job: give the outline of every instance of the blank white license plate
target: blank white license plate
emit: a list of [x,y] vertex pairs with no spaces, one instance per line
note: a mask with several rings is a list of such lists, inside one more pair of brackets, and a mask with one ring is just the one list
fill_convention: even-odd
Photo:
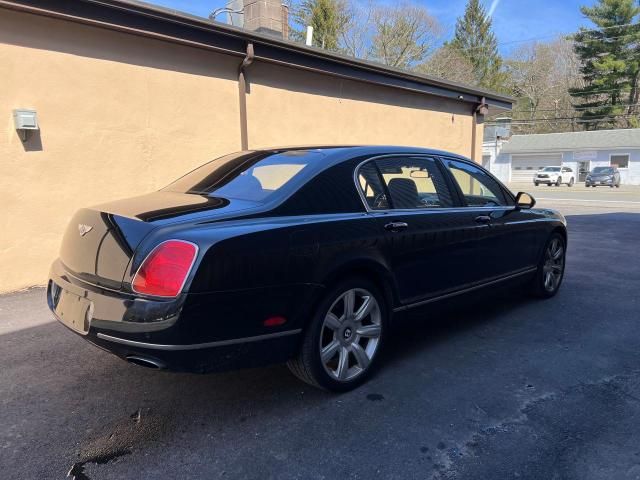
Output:
[[90,319],[93,308],[91,302],[86,299],[60,288],[59,297],[55,306],[54,310],[60,321],[73,330],[84,335],[88,332]]

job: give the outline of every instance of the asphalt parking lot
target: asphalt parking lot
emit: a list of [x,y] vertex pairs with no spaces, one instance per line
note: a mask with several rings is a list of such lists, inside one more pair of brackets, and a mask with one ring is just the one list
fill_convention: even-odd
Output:
[[313,479],[371,478],[392,479],[640,479],[640,313],[640,188],[596,189],[522,186],[544,207],[560,209],[568,218],[570,237],[566,280],[558,296],[548,301],[534,301],[513,290],[483,296],[472,306],[456,306],[398,329],[384,354],[384,368],[364,387],[343,395],[326,394],[300,383],[282,366],[205,376],[171,374],[146,370],[123,362],[85,343],[50,318],[41,288],[0,297],[0,477],[10,479],[59,479],[69,474],[78,479],[294,478]]

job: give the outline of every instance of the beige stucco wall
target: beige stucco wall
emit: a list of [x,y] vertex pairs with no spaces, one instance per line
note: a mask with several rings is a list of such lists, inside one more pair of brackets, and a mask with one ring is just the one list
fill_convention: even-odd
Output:
[[[0,9],[0,266],[0,293],[45,282],[50,263],[56,257],[65,224],[77,208],[155,190],[210,158],[239,149],[238,103],[235,76],[238,60],[230,57],[90,27]],[[12,111],[15,107],[37,109],[41,130],[40,136],[23,145],[13,126]]]
[[[45,283],[50,263],[57,255],[62,234],[71,216],[77,208],[155,190],[208,159],[240,149],[237,73],[239,59],[202,50],[48,18],[0,9],[0,284],[0,293]],[[471,155],[471,120],[469,105],[283,68],[254,63],[248,75],[251,86],[248,102],[250,147],[312,143],[386,143],[429,146]],[[13,126],[12,109],[30,108],[37,109],[41,132],[23,145]]]
[[[251,86],[247,101],[248,111],[249,147],[256,148],[276,144],[370,144],[407,145],[443,149],[471,157],[472,124],[471,105],[465,103],[332,77],[316,73],[257,63],[251,67],[248,76]],[[478,136],[481,151],[482,132],[480,127]]]

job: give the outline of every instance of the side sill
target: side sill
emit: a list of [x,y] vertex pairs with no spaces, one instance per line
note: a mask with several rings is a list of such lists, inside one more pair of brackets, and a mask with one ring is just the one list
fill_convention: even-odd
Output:
[[394,313],[404,311],[438,301],[464,294],[519,277],[525,275],[535,272],[538,267],[533,267],[523,271],[493,280],[479,284],[466,288],[420,301],[398,307],[393,310]]

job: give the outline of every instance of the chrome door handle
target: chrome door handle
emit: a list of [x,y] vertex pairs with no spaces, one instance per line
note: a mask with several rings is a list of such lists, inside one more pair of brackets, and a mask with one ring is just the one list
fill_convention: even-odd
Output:
[[487,224],[491,222],[491,217],[487,215],[481,215],[475,218],[475,222],[478,223]]
[[399,232],[407,229],[408,228],[408,224],[404,222],[390,222],[384,226],[385,230],[393,232]]

